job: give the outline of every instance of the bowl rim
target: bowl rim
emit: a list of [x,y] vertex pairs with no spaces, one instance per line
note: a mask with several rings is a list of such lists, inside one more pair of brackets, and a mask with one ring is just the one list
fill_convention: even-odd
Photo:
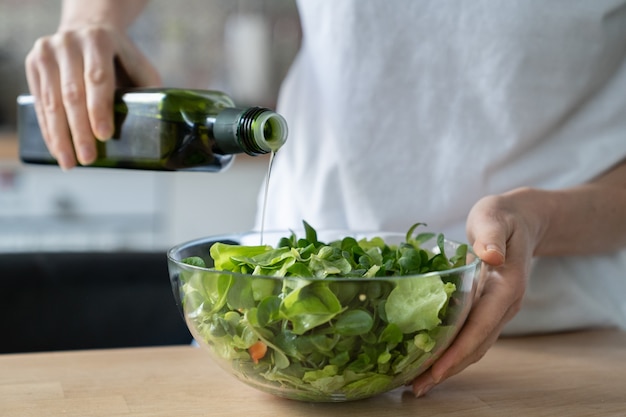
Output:
[[[225,241],[236,241],[246,236],[260,235],[259,231],[244,232],[212,235],[185,241],[170,248],[167,252],[167,259],[179,267],[192,271],[199,271],[223,274],[239,277],[250,277],[279,280],[297,280],[304,279],[308,281],[348,281],[352,282],[363,281],[391,281],[406,278],[412,278],[436,276],[447,276],[466,272],[478,269],[482,262],[469,244],[444,237],[445,242],[458,245],[467,244],[469,254],[473,255],[473,260],[465,265],[441,271],[433,271],[421,274],[405,275],[397,275],[382,277],[341,277],[335,276],[319,277],[279,276],[243,274],[237,272],[217,270],[210,268],[197,266],[184,263],[173,255],[184,249],[203,244]],[[371,235],[369,236],[384,235],[405,236],[405,233],[386,231],[356,231],[323,229],[318,231],[318,234],[337,233],[343,234],[347,237],[351,236],[358,239],[358,236]],[[269,234],[281,234],[285,236],[294,232],[290,230],[273,230],[263,232]],[[437,234],[432,238],[425,242],[436,239]],[[296,235],[299,235],[297,230]]]

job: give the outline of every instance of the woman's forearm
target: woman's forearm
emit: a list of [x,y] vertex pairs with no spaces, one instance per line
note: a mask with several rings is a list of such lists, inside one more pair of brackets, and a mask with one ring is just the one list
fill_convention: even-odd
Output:
[[78,26],[83,26],[86,24],[100,24],[112,26],[121,30],[125,30],[137,18],[149,0],[64,0],[63,2],[59,30],[75,29]]
[[626,161],[622,163],[592,182],[576,187],[559,191],[549,192],[550,214],[545,233],[540,241],[535,254],[540,256],[563,255],[579,255],[609,252],[626,247]]
[[527,205],[523,212],[536,216],[536,220],[539,225],[539,240],[534,252],[534,256],[568,256],[597,254],[615,251],[626,246],[626,160],[595,180],[585,184],[567,189],[551,191],[547,190],[525,189],[514,190],[504,196],[513,199],[509,204]]

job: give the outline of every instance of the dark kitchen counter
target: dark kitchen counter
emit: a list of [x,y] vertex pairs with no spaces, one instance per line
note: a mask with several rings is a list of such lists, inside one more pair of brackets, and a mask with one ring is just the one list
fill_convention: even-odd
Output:
[[174,301],[167,268],[166,254],[160,252],[72,253],[0,253],[0,305],[3,317],[0,321],[0,353],[124,347],[184,344],[190,343],[191,337]]

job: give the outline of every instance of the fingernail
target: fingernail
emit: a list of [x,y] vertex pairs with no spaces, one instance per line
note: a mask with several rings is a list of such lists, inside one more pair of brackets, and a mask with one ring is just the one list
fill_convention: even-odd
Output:
[[109,139],[112,135],[112,126],[107,122],[101,122],[97,124],[95,132],[96,136],[99,140],[105,140]]
[[493,251],[502,254],[502,250],[497,246],[493,244],[487,244],[485,248],[486,248],[487,251]]
[[57,161],[59,165],[63,171],[67,171],[71,169],[75,164],[75,160],[73,156],[67,153],[60,153],[57,157]]
[[88,145],[81,145],[79,149],[78,150],[79,157],[83,165],[87,165],[91,163],[95,160],[96,156],[95,150],[94,149],[92,144],[92,146]]
[[415,394],[416,397],[419,398],[425,395],[433,388],[435,384],[433,383],[428,383],[418,389]]
[[496,263],[500,263],[504,262],[505,257],[504,252],[502,249],[497,246],[493,244],[487,244],[485,247],[486,251],[494,253],[497,257]]
[[415,393],[415,396],[419,398],[420,397],[424,396],[428,391],[430,391],[435,384],[435,382],[432,377],[433,376],[428,375],[422,375],[421,380],[423,380],[420,384],[416,386],[414,385],[413,389]]

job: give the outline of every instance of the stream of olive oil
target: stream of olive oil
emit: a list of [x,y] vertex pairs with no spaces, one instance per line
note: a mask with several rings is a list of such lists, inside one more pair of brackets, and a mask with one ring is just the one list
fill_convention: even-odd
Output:
[[276,152],[272,151],[270,155],[267,174],[266,176],[264,192],[261,216],[260,237],[260,245],[264,244],[265,223],[266,215],[267,203],[269,192],[268,193],[272,168]]

